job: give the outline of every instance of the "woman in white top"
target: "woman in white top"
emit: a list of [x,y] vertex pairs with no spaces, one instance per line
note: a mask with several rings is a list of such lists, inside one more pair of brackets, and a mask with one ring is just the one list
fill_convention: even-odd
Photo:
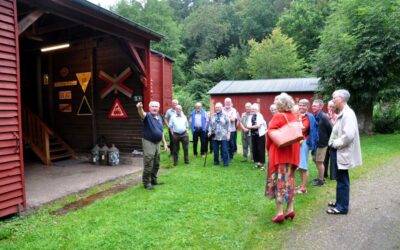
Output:
[[259,111],[259,105],[255,102],[251,107],[251,119],[248,119],[248,123],[246,127],[250,129],[251,135],[252,145],[253,159],[255,163],[255,167],[261,167],[261,171],[265,169],[265,137],[267,126],[262,114]]

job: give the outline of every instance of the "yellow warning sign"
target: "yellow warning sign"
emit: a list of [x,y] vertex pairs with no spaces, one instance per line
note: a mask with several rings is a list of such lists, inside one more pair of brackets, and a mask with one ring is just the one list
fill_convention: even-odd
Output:
[[82,73],[76,73],[76,75],[78,79],[80,85],[84,93],[85,93],[86,90],[88,85],[91,78],[91,72],[84,72]]

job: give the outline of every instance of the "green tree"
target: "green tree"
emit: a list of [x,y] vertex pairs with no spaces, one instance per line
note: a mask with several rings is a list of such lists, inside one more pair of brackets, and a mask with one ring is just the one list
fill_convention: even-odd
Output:
[[196,63],[218,57],[220,55],[219,48],[225,43],[228,38],[228,34],[230,27],[230,25],[225,18],[224,5],[220,4],[210,4],[208,5],[203,5],[194,11],[185,19],[184,32],[184,42],[186,46],[186,50],[188,55],[189,65],[192,65]]
[[318,47],[320,42],[319,37],[325,25],[325,21],[331,10],[329,0],[300,0],[291,2],[290,8],[285,11],[280,17],[277,25],[281,28],[282,32],[286,34],[294,40],[298,45],[298,54],[309,63],[311,62],[312,55]]
[[306,74],[304,70],[305,66],[304,60],[298,57],[296,49],[296,45],[292,39],[282,33],[279,28],[275,28],[270,36],[264,39],[259,43],[254,40],[249,41],[250,48],[250,52],[249,56],[246,60],[248,66],[249,72],[253,79],[274,78],[296,77],[300,77]]
[[321,36],[321,44],[316,55],[315,71],[321,78],[320,85],[321,91],[329,96],[335,89],[342,88],[348,89],[352,95],[350,101],[357,111],[359,126],[364,133],[372,133],[372,115],[374,103],[381,97],[380,93],[394,93],[399,89],[400,85],[400,1],[388,0],[377,1],[373,0],[340,0],[334,7],[334,12],[328,17],[327,24]]
[[173,71],[174,83],[181,84],[185,82],[185,75],[182,68],[186,60],[186,56],[183,52],[183,45],[181,41],[182,35],[181,27],[178,24],[173,18],[173,10],[165,1],[151,0],[147,0],[145,4],[143,5],[138,1],[133,0],[128,3],[126,0],[122,0],[110,9],[115,12],[127,18],[144,25],[164,35],[161,42],[156,42],[151,44],[151,48],[161,52],[171,57],[175,60]]
[[235,3],[236,15],[239,16],[241,21],[240,26],[240,38],[242,43],[246,43],[248,40],[253,39],[259,41],[266,36],[271,33],[277,21],[277,14],[274,10],[273,0],[237,0]]

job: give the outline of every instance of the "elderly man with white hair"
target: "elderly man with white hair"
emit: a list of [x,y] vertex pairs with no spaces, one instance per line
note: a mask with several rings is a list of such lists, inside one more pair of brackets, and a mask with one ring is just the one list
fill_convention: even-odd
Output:
[[142,137],[142,144],[144,156],[143,158],[144,166],[142,179],[145,189],[150,190],[154,190],[153,185],[159,185],[164,184],[157,181],[157,174],[159,169],[160,155],[160,143],[162,140],[164,147],[165,151],[168,151],[169,149],[163,134],[163,124],[161,115],[159,113],[160,104],[156,101],[149,102],[149,112],[144,112],[143,108],[143,104],[141,102],[137,103],[137,107],[139,115],[143,123]]
[[203,110],[201,102],[197,102],[195,105],[195,109],[192,111],[190,115],[191,127],[193,138],[193,154],[196,158],[198,155],[198,142],[200,138],[200,153],[203,158],[206,152],[207,152],[206,137],[206,133],[207,127],[208,117],[207,113]]
[[250,150],[251,159],[253,154],[253,153],[251,141],[251,134],[250,129],[246,126],[248,126],[248,123],[251,119],[251,108],[252,104],[248,101],[245,105],[245,111],[241,116],[241,120],[240,125],[242,133],[242,142],[243,158],[242,162],[246,162],[248,159],[248,152],[249,148]]
[[227,97],[229,98],[225,98],[224,102],[225,106],[224,105],[223,111],[228,117],[230,121],[229,129],[230,133],[230,139],[228,144],[229,146],[228,150],[229,154],[229,160],[232,161],[235,153],[237,152],[237,140],[236,142],[237,134],[237,127],[239,126],[240,120],[240,116],[236,109],[234,107],[233,109],[233,104],[231,98]]
[[184,153],[184,160],[185,164],[189,164],[188,150],[189,140],[188,133],[187,133],[189,125],[186,117],[183,113],[182,111],[182,107],[178,104],[175,108],[176,112],[176,115],[171,118],[170,121],[169,125],[169,129],[172,135],[173,156],[174,166],[176,166],[178,162],[179,154],[180,144],[181,142],[182,146]]
[[334,91],[333,96],[333,102],[336,108],[340,110],[340,114],[338,116],[329,140],[329,146],[331,147],[332,163],[336,165],[338,170],[337,172],[336,201],[327,203],[331,208],[327,210],[328,214],[348,214],[350,195],[350,182],[348,170],[356,166],[362,165],[362,161],[361,150],[357,119],[353,110],[349,107],[347,103],[350,97],[350,93],[344,89]]
[[221,103],[216,103],[215,108],[215,112],[210,119],[208,132],[208,136],[212,138],[213,142],[214,158],[214,165],[219,165],[219,150],[221,150],[222,159],[224,167],[228,167],[229,163],[228,152],[228,143],[231,134],[229,129],[230,121],[227,115],[222,112],[223,107]]
[[[179,103],[180,102],[176,99],[173,99],[171,103],[171,108],[169,108],[166,112],[164,116],[164,122],[167,127],[169,126],[169,123],[172,117],[176,115],[176,107]],[[169,139],[170,141],[169,146],[171,150],[171,155],[173,155],[173,149],[172,144],[173,136],[169,130]]]

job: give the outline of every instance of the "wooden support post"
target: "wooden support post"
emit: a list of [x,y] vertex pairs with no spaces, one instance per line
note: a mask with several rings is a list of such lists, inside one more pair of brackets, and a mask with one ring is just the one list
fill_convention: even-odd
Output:
[[18,29],[19,35],[21,34],[29,27],[38,19],[44,14],[43,12],[39,10],[35,10],[26,16],[20,21],[19,21],[18,25]]

